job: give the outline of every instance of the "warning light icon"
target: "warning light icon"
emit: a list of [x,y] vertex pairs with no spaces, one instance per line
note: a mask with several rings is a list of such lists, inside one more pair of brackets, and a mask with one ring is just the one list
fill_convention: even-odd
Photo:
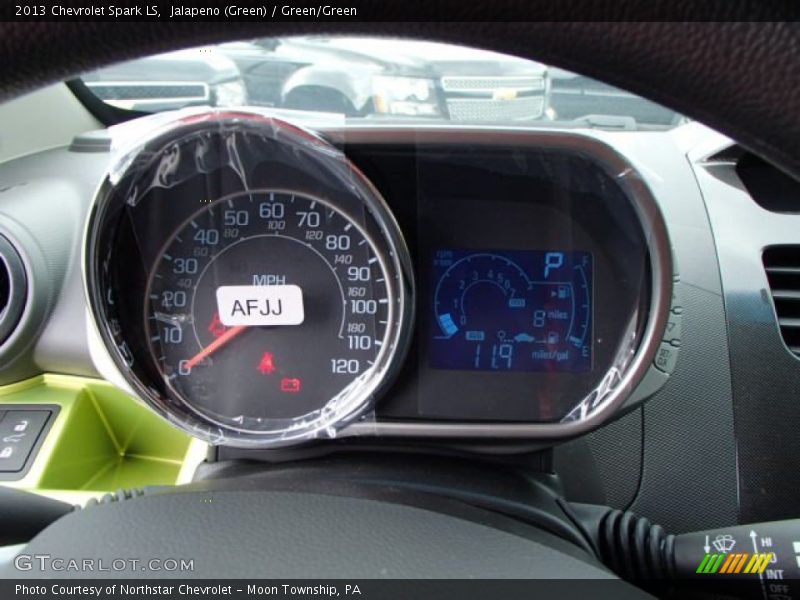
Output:
[[297,378],[282,378],[280,385],[281,391],[287,393],[298,393],[301,391],[302,383],[301,379]]
[[264,352],[259,363],[257,368],[261,373],[265,375],[269,375],[273,373],[276,369],[274,361],[274,357],[273,353],[269,352]]

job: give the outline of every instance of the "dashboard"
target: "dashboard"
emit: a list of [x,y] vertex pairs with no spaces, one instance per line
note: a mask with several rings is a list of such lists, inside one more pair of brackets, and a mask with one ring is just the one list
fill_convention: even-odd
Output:
[[[139,236],[127,243],[121,229],[102,228],[119,261],[97,263],[87,244],[107,192],[119,189],[121,159],[164,134],[183,137],[171,114],[80,135],[70,144],[0,164],[0,232],[14,252],[2,254],[26,302],[4,311],[1,384],[30,380],[42,372],[107,380],[201,439],[215,443],[219,457],[284,456],[342,448],[433,447],[487,454],[525,452],[549,446],[570,499],[636,509],[680,531],[731,523],[740,511],[752,520],[790,516],[797,500],[792,478],[773,466],[787,462],[772,439],[792,440],[791,395],[780,391],[797,385],[796,359],[782,338],[760,250],[767,246],[796,243],[796,216],[761,208],[737,174],[736,145],[696,122],[666,132],[415,126],[371,126],[286,120],[321,167],[302,179],[304,193],[337,202],[329,235],[354,221],[369,239],[377,253],[353,258],[400,278],[390,294],[380,285],[369,286],[361,300],[402,299],[406,310],[395,329],[376,329],[369,313],[351,317],[362,345],[394,338],[398,343],[380,376],[359,379],[354,412],[336,414],[329,428],[289,440],[284,432],[241,443],[225,429],[223,438],[166,385],[170,373],[152,368],[152,348],[170,350],[169,367],[176,368],[211,344],[213,313],[200,320],[204,346],[159,345],[145,337],[145,288],[130,288],[124,298],[134,309],[125,340],[142,340],[135,355],[143,370],[128,369],[111,336],[103,337],[106,302],[87,293],[91,265],[106,266],[124,281],[146,286],[150,273],[173,276],[156,257],[169,250],[192,214],[205,214],[221,196],[203,193],[187,199],[165,187],[137,225]],[[280,390],[281,380],[299,378],[304,391],[321,375],[299,360],[284,374],[293,340],[274,350],[263,346],[258,330],[240,334],[211,358],[224,362],[229,349],[238,359],[215,385],[245,390],[268,381],[274,401],[297,399],[301,392]],[[374,349],[352,349],[336,332],[321,343],[300,343],[301,353],[331,371],[331,358],[372,360]],[[543,270],[562,261],[560,277],[572,299],[546,296],[538,283],[523,292],[519,282],[546,281]],[[595,412],[585,400],[607,375],[614,386]],[[242,394],[219,412],[228,417],[248,416],[250,397]],[[309,188],[327,164],[340,195]],[[703,496],[717,500],[688,510],[667,501],[677,492],[688,498]],[[780,367],[768,381],[754,375],[756,355]],[[271,198],[255,194],[247,218],[267,222],[259,208]],[[298,228],[300,207],[283,219],[292,236],[317,228]],[[627,349],[628,367],[612,371],[614,344]],[[303,325],[258,325],[266,331],[301,334]],[[325,374],[344,389],[363,373]],[[465,295],[470,262],[481,264],[477,282]],[[202,253],[212,234],[178,247]],[[323,288],[329,303],[340,286],[332,273]],[[231,266],[215,271],[221,287],[254,284],[224,280]],[[563,341],[569,327],[579,340],[590,329],[592,344]],[[311,294],[303,294],[304,319],[315,319]],[[545,327],[537,328],[534,313],[546,299]],[[766,507],[760,499],[765,489],[781,501]],[[760,406],[784,407],[767,420]],[[325,382],[324,403],[339,390]],[[152,338],[171,323],[156,319]],[[514,342],[492,340],[504,330]],[[258,269],[257,285],[272,272]],[[621,344],[626,326],[635,339]],[[697,475],[688,484],[682,474],[688,469]],[[116,178],[113,186],[100,189],[109,175]],[[146,204],[123,210],[132,217]],[[498,275],[517,291],[511,297]],[[273,123],[270,135],[287,131]],[[170,284],[163,292],[185,291]],[[577,304],[590,296],[589,309]]]
[[[341,556],[338,531],[392,530],[368,508],[352,510],[366,496],[353,479],[380,485],[382,499],[401,502],[395,483],[422,505],[438,487],[455,490],[452,514],[470,520],[463,504],[496,510],[501,518],[479,522],[520,535],[503,518],[529,523],[544,488],[553,490],[568,529],[587,521],[587,504],[612,507],[598,527],[605,535],[590,549],[629,579],[658,571],[660,549],[667,558],[674,547],[664,532],[704,531],[691,537],[692,554],[707,550],[712,530],[732,543],[734,533],[775,550],[772,538],[732,524],[796,517],[800,332],[800,249],[796,187],[730,139],[677,116],[668,129],[639,130],[639,123],[595,115],[574,123],[527,122],[524,127],[390,124],[364,118],[329,124],[245,108],[163,114],[76,137],[71,144],[0,163],[0,438],[6,443],[0,477],[23,489],[99,492],[146,481],[162,487],[203,479],[195,488],[223,530],[240,521],[241,548],[263,548],[263,515],[272,516],[277,534],[286,523],[331,524],[328,547],[305,543],[292,526],[285,537],[322,557]],[[630,31],[631,44],[598,45],[598,32],[569,26],[539,37],[502,29],[482,34],[488,46],[554,58],[668,102],[735,135],[784,165],[791,163],[772,102],[731,102],[735,97],[754,98],[727,76],[730,31]],[[264,511],[262,502],[217,502],[212,496],[233,475],[248,493],[265,483],[283,492],[286,506]],[[353,502],[320,521],[294,490],[328,494],[333,507],[347,487]],[[410,543],[438,538],[429,514],[399,516]],[[388,535],[366,536],[379,541],[364,556],[398,555],[375,566],[407,565]],[[121,36],[107,40],[109,62],[146,49]],[[783,32],[775,27],[748,32],[746,47],[759,50]],[[756,62],[768,76],[784,64],[768,44]],[[92,525],[61,529],[69,552]],[[157,537],[187,542],[141,512]],[[122,511],[135,516],[134,491],[117,494]],[[178,523],[195,502],[187,495],[167,521]],[[651,551],[642,563],[616,560],[630,549]],[[34,79],[23,67],[9,85],[16,92]],[[703,44],[651,44],[655,38],[722,41]],[[469,570],[482,542],[458,553]],[[454,39],[481,33],[470,27],[436,34]],[[503,104],[519,99],[504,88],[491,96]],[[347,527],[348,514],[377,525]],[[195,34],[174,30],[176,46]],[[690,71],[710,74],[693,86]],[[45,123],[50,114],[31,110],[33,119]],[[381,463],[391,466],[395,478],[382,476]],[[57,73],[36,71],[40,84]],[[23,436],[32,445],[12,448]]]
[[659,209],[634,169],[604,144],[573,135],[414,133],[414,141],[387,135],[378,145],[350,130],[344,140],[256,113],[213,111],[181,115],[122,152],[100,187],[88,221],[84,265],[89,306],[102,343],[125,382],[159,413],[203,440],[223,446],[270,447],[354,434],[481,436],[558,439],[595,427],[613,414],[650,371],[667,371],[657,357],[671,310],[673,267],[665,225]]

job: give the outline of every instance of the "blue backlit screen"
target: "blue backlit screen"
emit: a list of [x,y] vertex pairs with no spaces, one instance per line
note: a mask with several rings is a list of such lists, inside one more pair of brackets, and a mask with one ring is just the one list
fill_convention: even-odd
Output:
[[432,258],[433,298],[429,361],[431,367],[439,369],[483,371],[562,372],[586,372],[592,369],[593,262],[591,253],[579,251],[540,250],[533,251],[478,249],[438,249]]

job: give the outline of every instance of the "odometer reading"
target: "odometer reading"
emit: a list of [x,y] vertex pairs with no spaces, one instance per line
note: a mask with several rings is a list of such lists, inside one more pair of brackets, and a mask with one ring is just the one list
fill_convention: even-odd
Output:
[[385,261],[369,232],[367,211],[346,215],[325,200],[294,191],[266,190],[243,193],[216,201],[190,217],[168,240],[156,261],[148,283],[145,324],[152,354],[169,388],[193,410],[220,426],[247,432],[268,431],[318,417],[346,399],[359,380],[369,372],[387,343],[387,326],[392,318],[393,292]]

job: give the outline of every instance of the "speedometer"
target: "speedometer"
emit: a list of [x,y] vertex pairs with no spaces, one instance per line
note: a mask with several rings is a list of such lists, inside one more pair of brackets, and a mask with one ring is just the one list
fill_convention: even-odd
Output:
[[335,398],[336,404],[346,404],[360,377],[374,365],[383,348],[388,346],[388,324],[393,319],[388,270],[376,244],[358,224],[323,200],[293,191],[264,190],[248,192],[220,200],[195,214],[174,233],[161,252],[152,271],[147,292],[149,310],[145,322],[153,356],[176,395],[189,400],[192,408],[211,420],[228,427],[255,432],[284,429],[297,420],[311,420]]
[[212,114],[186,120],[157,135],[123,159],[124,174],[109,177],[100,192],[89,232],[87,284],[99,331],[126,380],[153,407],[189,432],[215,443],[244,446],[268,446],[333,435],[353,419],[366,416],[376,396],[389,381],[401,361],[410,333],[412,298],[410,259],[394,220],[376,191],[339,151],[314,136],[285,123],[249,115]]

